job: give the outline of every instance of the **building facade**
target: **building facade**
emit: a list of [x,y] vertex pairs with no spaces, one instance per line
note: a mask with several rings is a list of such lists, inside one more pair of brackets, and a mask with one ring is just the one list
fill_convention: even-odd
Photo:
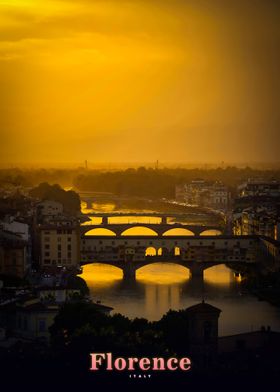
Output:
[[207,207],[224,211],[230,207],[231,195],[229,190],[223,183],[219,182],[208,182],[202,179],[197,179],[188,183],[176,186],[175,192],[176,194],[176,200],[184,202],[188,205],[192,205],[204,207]]
[[28,263],[27,248],[27,242],[23,240],[17,235],[13,233],[2,230],[0,230],[0,273],[6,275],[17,276],[15,277],[23,278],[26,274],[29,268],[30,264]]
[[68,219],[63,221],[46,223],[38,226],[37,229],[39,231],[40,245],[40,258],[39,263],[41,268],[46,269],[60,267],[65,267],[71,269],[78,267],[80,260],[80,236],[79,223],[74,219]]

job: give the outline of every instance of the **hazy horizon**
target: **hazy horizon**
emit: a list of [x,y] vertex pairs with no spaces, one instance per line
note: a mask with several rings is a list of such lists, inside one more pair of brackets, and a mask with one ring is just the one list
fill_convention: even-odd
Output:
[[69,163],[74,165],[86,159],[90,162],[154,162],[158,160],[175,166],[178,162],[210,163],[233,162],[237,164],[244,162],[279,162],[280,130],[279,104],[280,100],[280,54],[279,50],[280,34],[279,21],[280,3],[272,0],[238,0],[232,1],[212,0],[107,0],[0,0],[0,129],[1,137],[0,164],[21,162],[24,166],[40,161],[47,165]]
[[[166,168],[175,169],[206,169],[204,170],[219,168],[225,169],[229,167],[245,168],[249,167],[253,169],[268,170],[276,170],[280,169],[280,162],[238,162],[240,163],[232,162],[157,162],[93,162],[87,161],[87,168],[89,171],[94,170],[124,170],[128,168],[132,168],[136,169],[140,167],[164,169]],[[69,169],[70,170],[85,169],[86,167],[85,162],[27,162],[1,163],[0,161],[0,170],[11,170],[15,169],[26,170],[38,170],[42,169],[49,170]]]

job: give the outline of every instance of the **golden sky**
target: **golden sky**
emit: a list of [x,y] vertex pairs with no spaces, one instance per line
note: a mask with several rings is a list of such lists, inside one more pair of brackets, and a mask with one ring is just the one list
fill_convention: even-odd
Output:
[[218,162],[279,161],[279,113],[280,91],[279,75],[280,63],[279,47],[280,41],[280,3],[275,0],[34,0],[0,0],[0,102],[1,162],[77,162],[87,159],[92,162],[143,162],[159,160],[165,162]]

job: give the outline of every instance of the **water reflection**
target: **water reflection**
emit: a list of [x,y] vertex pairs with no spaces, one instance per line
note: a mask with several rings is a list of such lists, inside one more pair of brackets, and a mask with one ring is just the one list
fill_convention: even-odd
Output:
[[186,282],[189,278],[189,270],[182,266],[170,263],[154,263],[141,268],[136,272],[136,277],[137,281],[143,284],[149,284],[151,283],[159,285],[163,284],[172,286],[173,284],[182,283]]
[[[273,330],[280,330],[280,319],[279,310],[265,302],[261,302],[244,290],[240,276],[236,277],[234,272],[224,265],[215,266],[204,271],[204,278],[190,278],[188,269],[178,265],[164,262],[149,265],[138,270],[136,276],[136,280],[123,280],[122,270],[112,266],[101,264],[92,264],[84,266],[81,277],[85,280],[89,287],[92,298],[113,307],[115,312],[119,312],[131,318],[138,317],[144,317],[153,320],[160,319],[164,313],[170,309],[179,309],[188,307],[204,299],[222,310],[220,318],[220,335],[234,334],[258,329],[263,325],[270,325]],[[109,219],[109,223],[160,223],[161,219],[157,217],[150,217],[144,217],[113,217]],[[109,212],[115,210],[116,204],[95,204],[91,205],[95,211]],[[143,227],[136,227],[134,234],[143,235],[150,235],[150,229]],[[172,235],[186,235],[186,231],[182,229],[175,229],[171,227]],[[90,221],[85,223],[100,225],[101,218],[92,217]],[[217,230],[206,231],[201,235],[219,235]],[[184,223],[198,223],[194,215],[193,220],[184,220]],[[86,209],[86,203],[82,203],[84,213],[92,211]],[[150,254],[155,254],[156,250],[153,248],[149,249]],[[161,254],[163,250],[159,249],[157,254]],[[93,230],[105,230],[97,227]],[[169,223],[176,220],[170,218]],[[101,232],[94,231],[97,236]],[[104,231],[100,234],[104,236]]]
[[179,309],[188,307],[204,299],[222,310],[220,321],[220,334],[224,335],[244,332],[260,328],[261,325],[270,325],[275,330],[280,330],[280,319],[278,310],[265,302],[261,302],[244,290],[240,281],[231,270],[224,265],[216,266],[205,270],[205,278],[190,278],[188,270],[181,266],[170,263],[157,263],[138,269],[135,281],[123,280],[121,270],[112,266],[101,264],[91,264],[83,267],[83,272],[81,276],[88,284],[92,298],[113,307],[115,312],[119,312],[131,318],[138,317],[143,317],[153,320],[157,320],[170,309]]

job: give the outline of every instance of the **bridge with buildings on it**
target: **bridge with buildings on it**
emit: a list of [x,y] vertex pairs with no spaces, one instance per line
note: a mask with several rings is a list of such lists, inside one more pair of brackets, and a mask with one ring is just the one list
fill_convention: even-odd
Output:
[[[164,237],[154,236],[84,236],[81,241],[81,265],[96,263],[108,264],[120,268],[123,272],[124,278],[134,278],[137,270],[147,265],[158,262],[175,263],[183,266],[189,269],[191,276],[196,276],[203,277],[203,270],[219,264],[228,264],[237,269],[243,266],[254,266],[266,257],[270,256],[277,257],[278,263],[280,253],[279,249],[272,243],[257,236],[205,236],[201,237],[191,236],[168,236]],[[277,255],[274,253],[277,248]]]

